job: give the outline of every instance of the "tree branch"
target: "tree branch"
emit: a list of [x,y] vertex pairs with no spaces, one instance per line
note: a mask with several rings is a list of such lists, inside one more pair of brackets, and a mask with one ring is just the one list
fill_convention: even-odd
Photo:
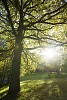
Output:
[[2,0],[4,6],[7,12],[7,16],[9,20],[9,22],[10,24],[14,35],[16,36],[16,34],[14,28],[12,21],[10,12],[6,1],[8,0]]

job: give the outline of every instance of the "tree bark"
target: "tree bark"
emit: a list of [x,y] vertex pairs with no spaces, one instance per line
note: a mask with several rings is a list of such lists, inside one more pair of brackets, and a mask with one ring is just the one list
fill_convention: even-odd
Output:
[[15,45],[14,56],[12,64],[12,67],[11,76],[9,88],[8,95],[14,96],[18,94],[20,90],[20,69],[21,59],[22,47],[21,42],[19,38],[17,38],[16,41]]

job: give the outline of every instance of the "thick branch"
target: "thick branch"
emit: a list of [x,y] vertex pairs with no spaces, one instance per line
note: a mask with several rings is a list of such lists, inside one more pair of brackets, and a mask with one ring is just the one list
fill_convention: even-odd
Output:
[[6,0],[2,0],[3,3],[7,12],[7,16],[9,20],[9,22],[10,24],[14,35],[16,35],[14,28],[11,17],[10,13]]

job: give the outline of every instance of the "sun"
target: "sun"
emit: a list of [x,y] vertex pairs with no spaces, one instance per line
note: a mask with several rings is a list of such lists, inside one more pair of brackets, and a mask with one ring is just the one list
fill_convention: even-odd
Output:
[[45,48],[47,49],[43,49],[41,52],[41,55],[47,60],[54,59],[56,56],[57,52],[55,48]]

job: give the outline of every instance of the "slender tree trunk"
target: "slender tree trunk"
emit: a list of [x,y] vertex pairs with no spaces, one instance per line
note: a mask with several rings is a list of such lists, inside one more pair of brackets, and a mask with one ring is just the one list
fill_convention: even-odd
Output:
[[11,75],[10,84],[8,94],[12,96],[14,95],[14,96],[18,94],[20,90],[20,71],[21,57],[22,50],[21,41],[18,39],[17,38],[15,45],[14,56],[12,64],[12,68]]

